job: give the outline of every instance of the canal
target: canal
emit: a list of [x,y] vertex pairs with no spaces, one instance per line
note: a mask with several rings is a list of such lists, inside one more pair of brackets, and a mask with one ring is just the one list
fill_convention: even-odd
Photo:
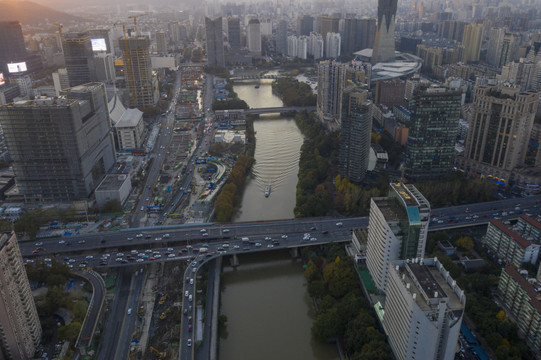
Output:
[[[255,162],[245,188],[236,221],[244,221],[265,220],[293,218],[296,198],[296,190],[300,149],[303,141],[303,137],[293,118],[280,117],[276,114],[264,116],[254,122],[254,129],[256,133]],[[234,90],[251,108],[270,107],[278,107],[283,105],[281,99],[272,93],[271,84],[273,80],[263,80],[259,81],[242,82],[234,84]],[[269,197],[265,197],[265,191],[268,186],[270,191]],[[254,87],[259,84],[259,88]]]
[[[339,358],[335,345],[317,343],[311,339],[311,327],[316,313],[306,290],[306,283],[300,261],[292,259],[286,250],[240,256],[240,264],[237,268],[225,267],[222,274],[221,313],[228,317],[226,334],[220,339],[219,360],[257,359],[262,360],[289,359],[296,360],[301,359],[334,360]],[[292,218],[295,204],[298,166],[303,137],[293,119],[275,116],[263,117],[253,122],[256,133],[255,163],[246,185],[240,210],[235,221],[247,221]],[[252,107],[273,107],[282,106],[282,100],[272,93],[270,80],[236,83],[233,90]],[[265,197],[265,189],[269,184],[271,191],[269,197]]]
[[246,255],[241,256],[238,268],[225,267],[222,274],[221,313],[226,315],[228,319],[225,333],[220,339],[219,360],[257,359],[262,360],[296,360],[303,359],[326,360],[339,360],[335,344],[319,344],[311,338],[311,328],[315,315],[315,311],[306,289],[307,283],[303,275],[301,262],[291,258],[288,252],[284,251]]

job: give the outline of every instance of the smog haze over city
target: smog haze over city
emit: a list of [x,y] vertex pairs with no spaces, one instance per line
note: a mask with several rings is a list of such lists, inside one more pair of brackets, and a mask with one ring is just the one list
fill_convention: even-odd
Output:
[[0,359],[139,359],[222,360],[255,359],[380,360],[541,359],[541,0],[284,0],[278,1],[174,0],[0,0]]

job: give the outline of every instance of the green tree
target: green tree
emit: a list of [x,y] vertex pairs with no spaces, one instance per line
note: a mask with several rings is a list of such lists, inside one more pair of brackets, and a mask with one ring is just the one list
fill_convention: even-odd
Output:
[[76,321],[64,326],[61,326],[58,330],[58,339],[61,341],[67,341],[74,342],[76,339],[80,331],[81,327],[81,323]]
[[324,342],[328,339],[335,337],[339,334],[340,326],[340,320],[336,308],[332,308],[327,311],[320,313],[316,318],[312,326],[312,334],[317,341]]
[[459,249],[468,251],[472,249],[473,249],[474,245],[473,239],[469,236],[461,236],[455,241],[454,245],[458,247]]
[[319,297],[323,296],[325,292],[325,288],[323,282],[320,280],[313,280],[308,283],[308,292],[311,297]]
[[122,212],[122,206],[119,200],[117,199],[114,199],[107,201],[102,208],[101,212],[106,213],[115,213]]

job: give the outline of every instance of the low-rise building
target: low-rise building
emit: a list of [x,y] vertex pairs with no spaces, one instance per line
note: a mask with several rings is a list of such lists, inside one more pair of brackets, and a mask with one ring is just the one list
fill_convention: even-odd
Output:
[[534,286],[536,280],[532,278],[528,279],[522,276],[518,270],[512,266],[506,266],[502,271],[498,285],[498,294],[506,308],[512,314],[518,325],[519,332],[523,334],[526,341],[538,354],[541,350],[541,297],[539,294],[539,289]]
[[143,143],[144,122],[143,121],[143,112],[134,108],[126,110],[122,115],[119,121],[115,125],[116,133],[118,142],[119,150],[138,149],[142,147]]
[[525,238],[518,228],[510,228],[500,221],[495,219],[491,219],[488,226],[486,235],[483,239],[483,243],[501,259],[507,263],[510,263],[518,267],[524,262],[536,263],[538,257],[540,245],[533,237],[529,236]]
[[122,204],[126,201],[132,189],[130,177],[124,174],[108,174],[103,180],[96,189],[95,192],[96,202],[99,207],[103,207],[108,201],[116,199]]

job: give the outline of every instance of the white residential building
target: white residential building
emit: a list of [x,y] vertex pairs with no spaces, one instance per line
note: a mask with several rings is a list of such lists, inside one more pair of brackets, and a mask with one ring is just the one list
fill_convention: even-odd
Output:
[[120,119],[115,125],[119,148],[119,150],[138,149],[143,146],[143,134],[144,130],[143,113],[139,110],[134,108],[130,108],[123,113]]

